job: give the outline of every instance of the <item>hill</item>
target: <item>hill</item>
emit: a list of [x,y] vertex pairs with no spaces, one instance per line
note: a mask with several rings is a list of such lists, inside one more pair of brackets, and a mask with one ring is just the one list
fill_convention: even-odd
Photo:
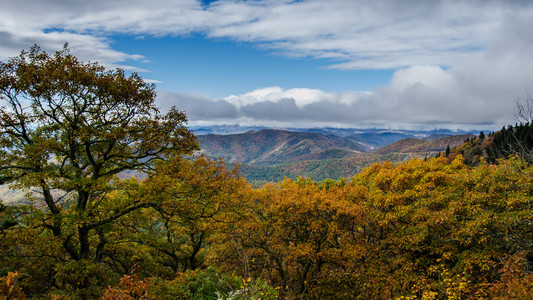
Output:
[[451,148],[457,147],[463,144],[465,140],[474,136],[472,135],[462,134],[464,135],[457,135],[451,136],[439,137],[435,139],[428,140],[424,139],[410,138],[404,139],[386,146],[374,152],[376,154],[396,153],[431,154],[444,151],[448,146]]
[[409,148],[418,146],[425,143],[425,141],[421,139],[415,138],[406,138],[386,146],[375,151],[376,154],[381,154],[397,152],[401,153],[404,152],[412,152],[407,150],[409,149]]
[[363,143],[373,148],[373,149],[377,149],[390,144],[407,138],[411,138],[415,136],[415,134],[410,132],[392,131],[379,131],[377,132],[366,132],[354,134],[347,137],[349,139],[358,142]]
[[465,163],[469,165],[476,165],[483,160],[489,163],[497,164],[499,159],[505,159],[511,156],[519,155],[529,163],[533,163],[533,123],[527,122],[504,127],[500,130],[495,132],[491,132],[486,136],[482,131],[479,136],[474,136],[469,138],[460,146],[451,150],[451,157],[461,154],[465,159]]
[[239,162],[244,164],[265,165],[294,162],[317,159],[330,158],[342,158],[352,156],[359,153],[367,152],[369,148],[346,138],[332,135],[325,135],[320,133],[306,132],[293,132],[284,130],[272,129],[262,129],[262,130],[236,134],[224,135],[219,135],[211,134],[198,136],[203,153],[209,156],[217,157],[221,157],[229,163],[234,163]]
[[[211,134],[198,136],[204,154],[214,157],[221,157],[231,164],[239,162],[241,166],[241,174],[249,181],[258,186],[268,182],[275,182],[287,177],[294,179],[300,176],[307,177],[317,181],[353,176],[365,167],[385,161],[402,162],[414,157],[421,158],[432,156],[445,151],[447,147],[458,147],[468,138],[474,136],[470,134],[447,136],[442,133],[426,134],[417,134],[425,139],[412,137],[414,133],[405,133],[398,131],[380,131],[357,133],[343,131],[337,133],[342,135],[324,134],[316,131],[304,132],[297,132],[274,129],[264,129],[244,133],[220,135]],[[388,144],[386,143],[406,136],[400,140]],[[385,144],[385,146],[373,151],[372,149]]]
[[282,180],[286,177],[293,179],[300,177],[308,177],[315,181],[321,181],[327,179],[332,179],[347,178],[356,174],[364,168],[376,163],[380,163],[385,161],[400,162],[408,160],[410,158],[409,154],[401,153],[389,153],[384,155],[361,154],[346,158],[309,160],[292,163],[259,166],[257,165],[243,164],[240,168],[240,173],[245,177],[247,181],[257,186],[261,186],[265,183],[270,182],[277,182]]

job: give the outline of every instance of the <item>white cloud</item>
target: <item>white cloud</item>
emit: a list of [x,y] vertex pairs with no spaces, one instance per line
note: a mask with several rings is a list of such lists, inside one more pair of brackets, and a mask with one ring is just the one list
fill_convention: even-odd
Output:
[[127,70],[139,72],[145,70],[127,65],[119,64],[121,62],[125,62],[129,60],[141,60],[142,56],[128,54],[111,48],[107,39],[88,35],[65,32],[42,32],[38,31],[16,32],[3,31],[0,29],[0,59],[4,59],[18,55],[22,49],[29,50],[29,48],[36,44],[46,51],[52,53],[61,49],[65,43],[69,42],[69,47],[74,54],[84,61],[96,61],[105,66],[111,68],[115,68],[119,67]]
[[[330,68],[347,69],[369,69],[396,68],[414,65],[449,65],[487,47],[496,35],[516,31],[514,19],[517,14],[531,19],[533,8],[527,1],[469,1],[449,0],[445,1],[335,0],[282,1],[278,0],[249,1],[223,0],[217,1],[206,7],[196,0],[156,0],[150,1],[130,0],[78,2],[63,0],[46,1],[32,0],[20,0],[5,4],[0,12],[0,31],[11,35],[14,39],[5,40],[0,51],[0,57],[12,56],[14,50],[19,51],[26,38],[46,45],[72,39],[85,43],[94,50],[83,53],[99,61],[112,62],[141,58],[110,49],[109,42],[100,37],[116,33],[142,36],[185,35],[193,33],[202,33],[209,37],[220,37],[257,43],[287,55],[337,59]],[[48,30],[61,30],[53,34],[44,34]],[[526,35],[528,27],[521,27]]]
[[[528,78],[533,78],[533,63],[520,65],[520,56],[496,55],[480,55],[468,62],[448,69],[432,65],[416,66],[401,69],[395,72],[389,85],[365,93],[349,92],[326,92],[321,90],[304,88],[292,89],[283,89],[279,87],[267,87],[239,95],[232,95],[223,99],[213,99],[208,96],[196,97],[195,100],[183,101],[183,95],[164,92],[165,101],[185,110],[193,122],[207,122],[252,124],[270,126],[333,126],[352,127],[381,126],[414,128],[419,127],[434,127],[492,129],[499,129],[503,125],[513,123],[512,112],[515,98],[525,95],[524,90],[533,90],[533,82],[528,82]],[[210,108],[211,113],[198,114],[205,108]],[[190,103],[195,103],[194,107],[189,111]],[[225,108],[216,110],[212,107]]]
[[285,90],[279,87],[268,87],[259,89],[240,95],[232,95],[225,98],[225,100],[239,108],[248,105],[252,105],[259,102],[268,101],[276,103],[281,101],[284,99],[294,99],[296,106],[300,108],[315,102],[328,101],[336,102],[338,99],[338,94],[325,92],[317,89],[301,88],[296,88]]
[[312,124],[339,124],[354,125],[375,122],[395,124],[449,124],[453,123],[498,124],[509,122],[514,98],[523,95],[525,90],[533,91],[533,35],[529,32],[533,25],[533,1],[486,0],[405,1],[385,0],[309,0],[305,1],[271,0],[248,1],[220,0],[206,6],[195,0],[115,0],[74,1],[62,0],[20,0],[4,3],[0,13],[0,58],[10,57],[36,43],[49,52],[59,49],[68,41],[73,52],[85,60],[97,61],[111,67],[119,66],[141,71],[128,65],[132,60],[142,62],[151,58],[113,49],[111,37],[115,34],[130,34],[138,36],[176,36],[200,33],[209,38],[221,38],[250,42],[283,55],[330,59],[332,69],[397,69],[388,86],[377,88],[366,93],[352,92],[330,92],[309,88],[284,89],[277,87],[262,88],[244,94],[215,99],[205,95],[160,93],[158,100],[164,107],[174,103],[186,110],[191,120],[200,121],[208,120]]
[[174,106],[186,112],[189,119],[193,121],[209,120],[226,121],[232,122],[232,120],[238,118],[238,108],[225,100],[221,99],[213,99],[207,95],[205,95],[194,93],[182,94],[165,91],[159,91],[156,101],[156,104],[165,111]]
[[144,82],[151,84],[151,83],[155,84],[160,83],[162,82],[158,80],[152,79],[143,78]]

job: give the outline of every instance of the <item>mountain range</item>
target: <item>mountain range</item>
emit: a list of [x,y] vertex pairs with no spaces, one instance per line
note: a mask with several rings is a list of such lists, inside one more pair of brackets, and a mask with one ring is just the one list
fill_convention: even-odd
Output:
[[221,157],[230,163],[234,163],[239,162],[245,164],[268,165],[282,163],[288,163],[306,160],[337,158],[341,158],[368,151],[368,146],[347,138],[331,135],[324,135],[320,133],[306,132],[297,132],[275,129],[262,129],[258,131],[252,131],[244,133],[225,135],[219,135],[211,134],[198,136],[201,148],[209,156]]
[[285,177],[295,178],[299,176],[308,177],[314,180],[335,179],[352,176],[365,167],[374,163],[386,161],[399,162],[407,160],[413,157],[424,158],[445,151],[448,146],[452,148],[459,146],[473,134],[469,132],[453,132],[444,130],[422,131],[398,131],[371,129],[341,129],[331,128],[307,129],[298,131],[275,129],[261,129],[237,133],[228,133],[233,128],[225,126],[223,134],[200,134],[196,132],[203,154],[212,157],[220,157],[230,164],[240,163],[241,173],[248,181],[258,185],[271,181],[275,182],[281,180]]

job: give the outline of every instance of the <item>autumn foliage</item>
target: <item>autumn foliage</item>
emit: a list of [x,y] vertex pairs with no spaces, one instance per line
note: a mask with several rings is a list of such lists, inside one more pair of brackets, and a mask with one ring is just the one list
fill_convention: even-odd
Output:
[[532,224],[531,197],[532,170],[521,159],[512,158],[497,165],[482,164],[474,169],[465,165],[460,156],[450,163],[443,158],[426,161],[414,160],[398,165],[388,163],[378,164],[366,169],[349,180],[314,182],[304,179],[288,180],[253,191],[248,198],[249,216],[231,225],[227,233],[229,239],[247,254],[228,250],[227,259],[234,265],[246,258],[243,268],[257,276],[267,278],[281,291],[281,295],[291,298],[304,294],[312,298],[357,299],[387,299],[396,298],[451,299],[484,298],[498,295],[513,297],[498,287],[512,287],[515,296],[530,293]]
[[[204,282],[217,282],[228,275],[226,295],[245,288],[238,282],[252,283],[262,292],[284,298],[376,299],[476,299],[481,298],[522,299],[531,293],[533,216],[531,208],[533,169],[519,158],[511,158],[496,165],[482,164],[473,168],[465,165],[460,156],[450,162],[446,159],[414,160],[398,165],[387,163],[377,164],[346,180],[317,182],[305,179],[287,180],[252,190],[235,172],[227,171],[222,163],[201,157],[195,160],[183,160],[159,167],[160,173],[141,182],[131,179],[121,182],[109,197],[116,206],[132,197],[158,203],[118,219],[102,233],[108,242],[101,262],[81,264],[63,263],[60,244],[54,245],[54,239],[36,225],[11,227],[2,232],[2,270],[18,270],[18,284],[27,295],[53,294],[67,296],[78,280],[88,280],[105,297],[121,295],[125,300],[132,295],[152,295],[146,299],[166,295],[194,295],[200,290],[183,278],[205,268],[217,268],[211,273],[195,273]],[[213,284],[211,294],[223,290]]]
[[[52,57],[34,49],[3,65],[0,83],[1,100],[12,107],[2,109],[0,116],[1,138],[0,180],[37,191],[29,194],[27,203],[13,206],[0,205],[0,299],[344,299],[528,299],[533,293],[533,166],[517,155],[486,164],[481,156],[475,165],[468,164],[457,151],[453,155],[425,160],[414,159],[400,164],[377,163],[350,178],[317,182],[305,178],[289,179],[255,188],[240,177],[238,167],[230,168],[222,161],[198,155],[194,137],[183,124],[186,120],[184,114],[174,110],[163,117],[153,105],[154,90],[135,75],[127,77],[121,72],[108,72],[96,65],[80,63],[65,50]],[[123,179],[125,170],[141,176]]]

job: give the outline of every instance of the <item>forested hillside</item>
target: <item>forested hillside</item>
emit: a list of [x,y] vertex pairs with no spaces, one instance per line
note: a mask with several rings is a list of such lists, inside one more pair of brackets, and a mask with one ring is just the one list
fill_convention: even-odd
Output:
[[[142,182],[128,180],[117,185],[115,191],[107,196],[111,208],[137,199],[156,204],[117,219],[98,234],[107,242],[103,246],[95,241],[91,248],[102,247],[101,258],[95,261],[70,262],[61,245],[61,240],[44,233],[31,207],[4,207],[2,213],[2,253],[3,272],[12,271],[2,282],[31,296],[59,295],[63,297],[88,292],[93,296],[102,295],[106,299],[129,296],[151,299],[180,298],[189,299],[220,295],[268,299],[280,298],[391,299],[491,298],[526,299],[533,291],[533,252],[533,215],[531,209],[533,169],[520,159],[510,159],[497,165],[466,166],[458,156],[451,162],[443,157],[426,161],[416,159],[395,166],[391,163],[377,164],[346,180],[317,183],[309,180],[287,180],[258,189],[252,189],[234,173],[226,171],[223,165],[203,159],[192,162],[174,162],[156,177]],[[83,280],[89,280],[91,289],[83,288]],[[27,215],[23,218],[11,217],[22,212]]]
[[352,155],[343,158],[317,157],[299,162],[290,164],[274,165],[261,167],[248,165],[241,165],[241,173],[248,181],[256,185],[260,185],[266,182],[275,182],[280,181],[286,177],[296,179],[299,177],[308,177],[316,181],[331,179],[347,178],[376,163],[388,162],[399,163],[407,161],[413,158],[425,159],[439,155],[449,147],[453,148],[463,144],[464,139],[473,135],[454,135],[425,140],[413,138],[403,139],[375,151]]
[[374,152],[375,154],[398,153],[409,153],[418,157],[423,157],[432,155],[446,150],[446,148],[454,148],[462,145],[465,139],[472,137],[472,135],[453,135],[455,136],[438,137],[440,138],[432,139],[427,141],[422,139],[412,138],[404,139],[379,149]]
[[[317,182],[308,178],[288,179],[254,188],[224,161],[193,154],[198,148],[195,138],[185,124],[185,114],[173,109],[163,116],[154,105],[154,88],[135,75],[127,76],[121,71],[108,71],[96,64],[81,63],[65,49],[52,56],[35,47],[4,63],[0,62],[0,152],[0,179],[20,189],[30,189],[37,195],[18,205],[0,203],[0,298],[5,299],[529,299],[533,293],[533,167],[525,156],[515,155],[492,162],[481,158],[470,164],[457,150],[444,153],[437,158],[412,159],[396,164],[390,162],[376,163],[344,179]],[[118,177],[125,172],[143,172],[145,179]],[[458,148],[467,151],[467,144],[487,139],[480,136]]]
[[500,130],[495,132],[491,132],[486,135],[482,132],[479,136],[466,139],[463,145],[452,150],[451,156],[461,154],[466,158],[466,162],[471,165],[477,165],[483,160],[492,163],[496,163],[500,159],[504,159],[513,155],[517,155],[524,158],[529,162],[533,162],[533,124],[525,123],[505,126]]
[[319,133],[295,132],[283,130],[271,129],[263,129],[258,131],[252,131],[240,134],[224,135],[204,135],[198,136],[199,142],[206,155],[214,157],[220,157],[231,163],[239,162],[244,164],[267,165],[282,163],[288,163],[316,158],[337,158],[349,156],[359,153],[368,151],[369,148],[345,138],[331,135],[327,136]]
[[[283,130],[264,129],[257,131],[252,131],[240,134],[222,135],[202,135],[198,137],[203,154],[214,158],[221,157],[228,163],[239,163],[241,174],[248,180],[259,186],[267,182],[275,182],[287,177],[295,179],[299,176],[310,177],[316,180],[320,180],[328,178],[339,178],[360,170],[361,163],[354,157],[360,157],[360,153],[368,151],[370,148],[346,138],[318,133],[294,132]],[[348,159],[342,158],[354,158],[354,163],[350,163]]]

